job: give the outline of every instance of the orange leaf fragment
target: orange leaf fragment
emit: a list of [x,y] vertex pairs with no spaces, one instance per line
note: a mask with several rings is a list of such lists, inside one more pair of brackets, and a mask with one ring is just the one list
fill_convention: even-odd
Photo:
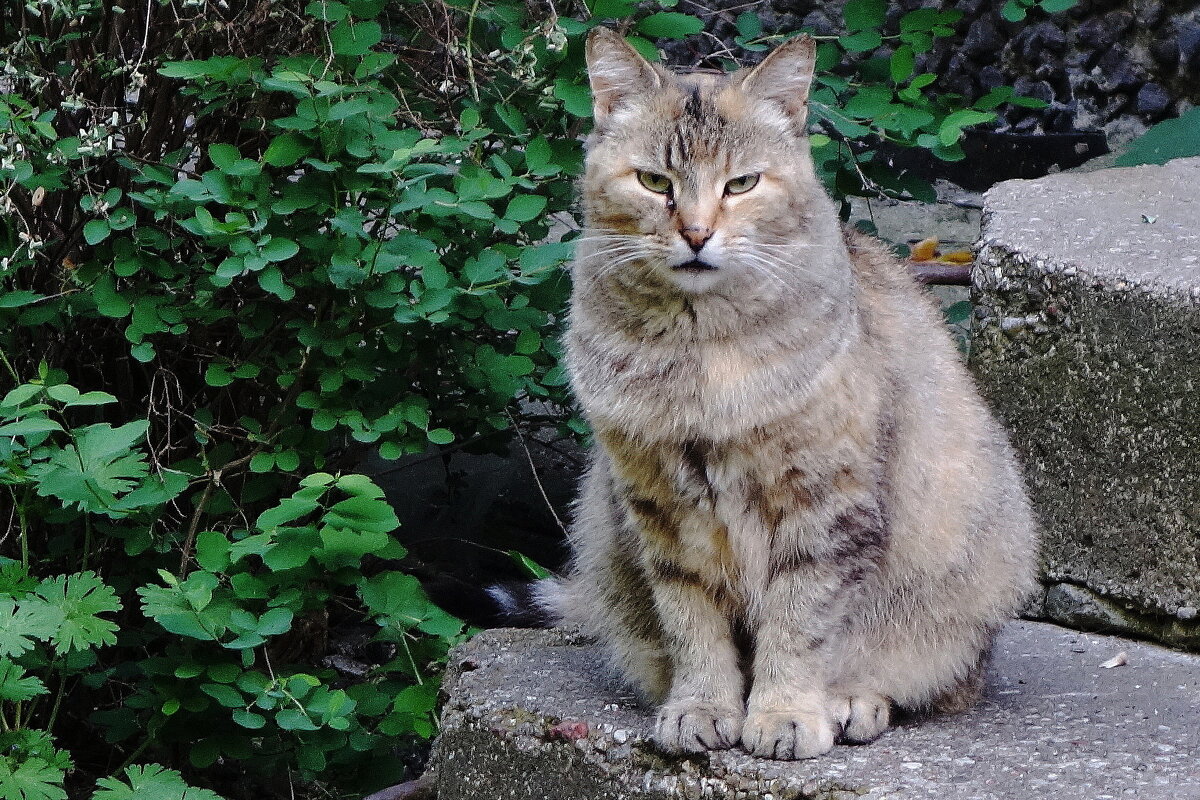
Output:
[[966,250],[959,250],[943,254],[937,259],[943,262],[958,264],[964,264],[971,263],[974,259],[974,255],[972,251]]
[[910,261],[926,261],[933,260],[936,256],[936,251],[940,240],[936,237],[931,237],[923,240],[912,246],[910,256]]

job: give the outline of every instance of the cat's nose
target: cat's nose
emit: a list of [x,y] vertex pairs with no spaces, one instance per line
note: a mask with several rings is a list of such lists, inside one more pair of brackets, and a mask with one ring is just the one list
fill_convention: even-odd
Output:
[[713,230],[706,226],[687,226],[680,231],[681,235],[695,254],[700,252],[700,251],[713,234]]

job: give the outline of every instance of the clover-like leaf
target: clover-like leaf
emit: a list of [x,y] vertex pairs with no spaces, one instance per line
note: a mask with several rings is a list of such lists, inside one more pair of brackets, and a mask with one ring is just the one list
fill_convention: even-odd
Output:
[[165,768],[157,764],[131,766],[126,768],[124,778],[103,778],[97,781],[98,789],[91,800],[223,800],[220,796],[209,790],[191,787],[183,779],[179,772]]
[[59,576],[43,580],[34,593],[63,612],[63,620],[58,629],[52,637],[56,652],[61,653],[116,643],[117,624],[98,615],[104,613],[114,613],[121,609],[121,603],[114,590],[103,582],[94,572],[89,571],[67,576]]
[[10,598],[0,598],[0,657],[13,657],[18,656],[32,649],[35,641],[49,641],[57,632],[64,618],[63,610],[46,602],[39,597],[27,597],[18,603]]
[[65,771],[38,757],[22,759],[5,755],[0,757],[0,796],[6,800],[66,800],[67,795],[61,786],[65,776]]
[[16,702],[26,701],[49,691],[42,680],[35,676],[26,675],[25,670],[19,665],[7,658],[1,658],[0,663],[0,700]]

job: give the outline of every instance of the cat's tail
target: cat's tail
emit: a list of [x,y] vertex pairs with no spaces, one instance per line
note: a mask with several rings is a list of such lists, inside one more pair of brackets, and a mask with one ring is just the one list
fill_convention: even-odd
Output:
[[421,581],[430,599],[441,608],[473,625],[484,627],[515,627],[538,628],[553,627],[562,623],[567,615],[568,595],[563,581],[554,576],[529,582],[507,581],[484,587],[453,577],[443,575]]
[[500,625],[511,627],[540,628],[554,627],[564,622],[568,601],[566,589],[562,580],[552,577],[529,582],[507,582],[489,586],[485,591],[495,605],[494,616]]

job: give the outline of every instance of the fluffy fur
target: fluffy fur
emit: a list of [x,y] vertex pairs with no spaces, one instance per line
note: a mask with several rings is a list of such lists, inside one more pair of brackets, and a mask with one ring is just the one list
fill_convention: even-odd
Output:
[[[587,46],[596,117],[582,187],[587,224],[575,265],[566,355],[575,393],[596,434],[597,446],[579,498],[573,532],[575,563],[558,600],[567,617],[604,642],[622,676],[658,709],[656,738],[674,752],[740,746],[755,755],[785,759],[815,757],[841,742],[869,742],[888,726],[892,708],[960,710],[978,696],[985,659],[995,632],[1021,605],[1034,583],[1035,528],[1009,444],[972,386],[935,309],[904,269],[876,241],[844,231],[813,170],[804,127],[815,48],[807,37],[788,42],[757,67],[727,75],[676,75],[647,62],[611,31],[597,30]],[[733,194],[730,180],[759,176],[750,190]],[[660,177],[670,180],[669,192],[646,188]]]

